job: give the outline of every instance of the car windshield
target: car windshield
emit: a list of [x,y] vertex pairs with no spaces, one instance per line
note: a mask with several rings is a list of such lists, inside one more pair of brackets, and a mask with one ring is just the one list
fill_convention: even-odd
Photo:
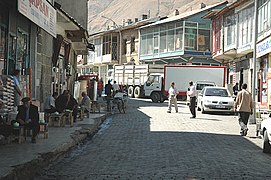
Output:
[[209,86],[216,86],[213,84],[199,84],[201,83],[197,84],[196,89],[197,90],[202,90],[204,87]]
[[208,88],[207,90],[206,88],[205,95],[206,96],[214,96],[227,97],[229,96],[228,91],[225,89]]

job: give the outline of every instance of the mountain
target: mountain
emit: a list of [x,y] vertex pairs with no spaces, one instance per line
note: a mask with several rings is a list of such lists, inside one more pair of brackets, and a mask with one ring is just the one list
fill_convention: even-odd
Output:
[[[220,2],[224,2],[226,0],[88,0],[88,27],[89,35],[99,31],[104,30],[109,26],[109,27],[113,25],[112,20],[119,25],[123,25],[129,19],[135,22],[135,17],[142,21],[142,15],[144,14],[151,18],[160,16],[161,17],[168,16],[172,16],[177,8],[180,14],[184,12],[199,9],[202,3],[208,6],[209,5],[215,4]],[[101,17],[102,16],[112,19],[111,20]],[[234,1],[233,0],[229,0],[228,2]]]

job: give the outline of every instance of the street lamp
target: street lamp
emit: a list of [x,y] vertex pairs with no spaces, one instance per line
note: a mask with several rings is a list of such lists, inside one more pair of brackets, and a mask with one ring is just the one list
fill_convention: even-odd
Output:
[[122,35],[120,29],[121,27],[113,20],[112,19],[102,15],[101,17],[109,20],[112,22],[113,22],[114,26],[115,24],[119,33],[119,38],[120,38],[119,42],[120,44],[119,49],[120,47],[119,59],[119,63],[121,66],[122,62]]

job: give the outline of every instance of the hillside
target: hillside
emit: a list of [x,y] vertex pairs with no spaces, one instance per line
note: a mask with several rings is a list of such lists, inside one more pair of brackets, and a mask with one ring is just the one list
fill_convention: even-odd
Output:
[[[101,17],[102,16],[108,17],[115,21],[118,25],[122,25],[124,20],[126,22],[130,18],[133,22],[137,17],[140,21],[142,19],[142,15],[145,14],[152,18],[153,17],[162,16],[160,17],[167,16],[173,16],[175,9],[178,9],[180,13],[193,10],[200,8],[200,4],[203,3],[207,5],[211,5],[219,2],[223,2],[225,0],[89,0],[88,10],[89,10],[88,30],[90,34],[106,29],[107,26],[112,26],[113,24],[111,21]],[[230,3],[233,0],[229,0]]]

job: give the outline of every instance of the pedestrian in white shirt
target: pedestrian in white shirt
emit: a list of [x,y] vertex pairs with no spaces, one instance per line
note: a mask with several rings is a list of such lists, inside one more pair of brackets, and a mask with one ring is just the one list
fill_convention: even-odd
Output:
[[177,98],[178,91],[177,90],[175,87],[175,83],[173,82],[172,81],[171,86],[168,91],[169,96],[168,111],[166,112],[171,113],[171,108],[173,102],[174,104],[174,105],[176,113],[178,113]]
[[118,90],[119,92],[119,85],[115,82],[117,81],[114,81],[113,88],[113,97],[117,92]]
[[189,84],[190,87],[188,93],[187,91],[189,98],[190,96],[190,99],[189,108],[192,115],[193,116],[189,118],[196,118],[196,87],[194,86],[192,81],[190,81]]

